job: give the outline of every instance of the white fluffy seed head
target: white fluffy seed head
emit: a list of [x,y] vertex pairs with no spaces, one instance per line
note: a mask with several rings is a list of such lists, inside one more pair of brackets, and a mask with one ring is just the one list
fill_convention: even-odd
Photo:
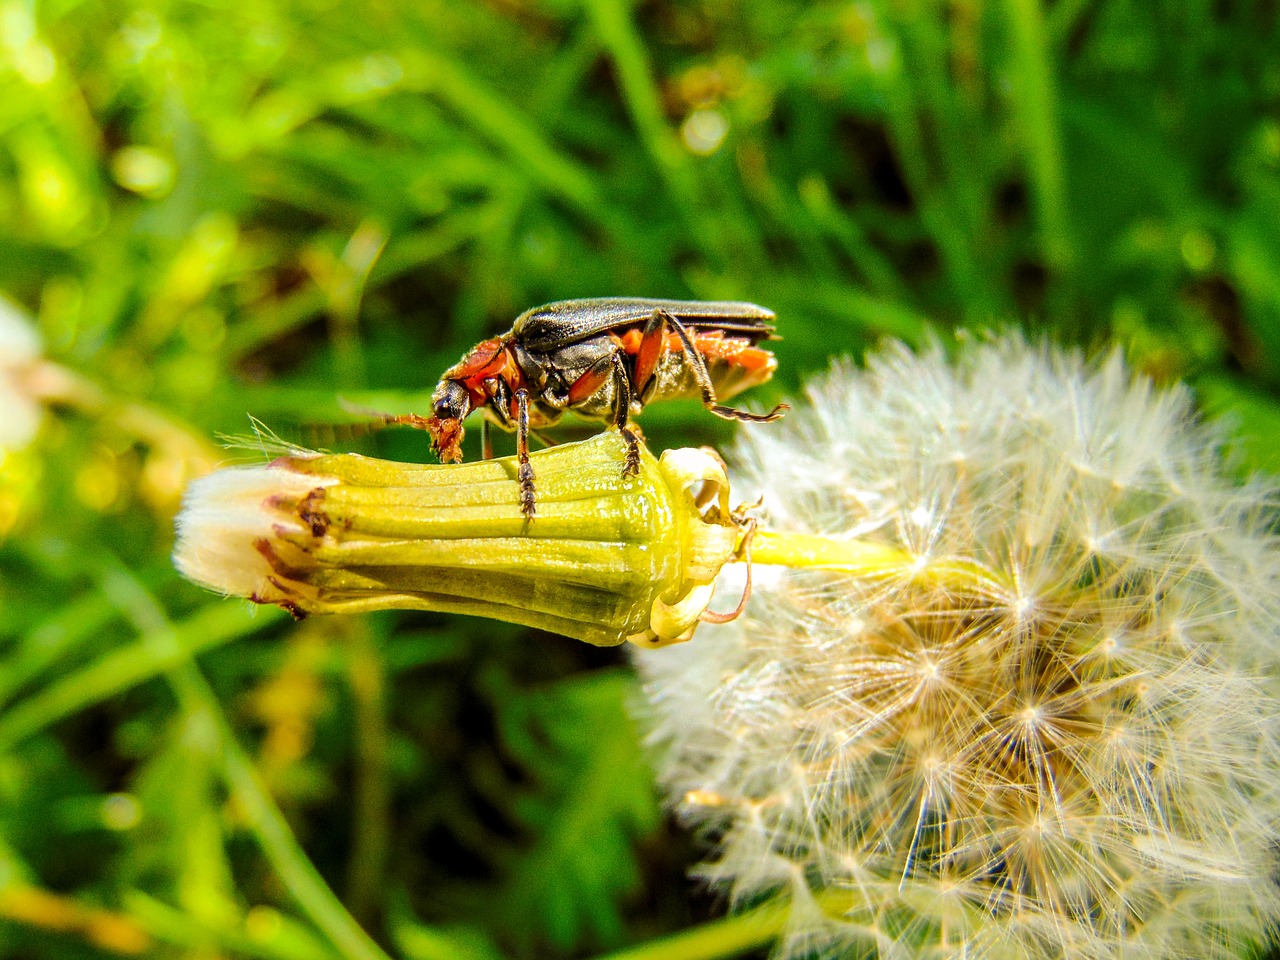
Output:
[[965,347],[953,363],[938,348],[917,356],[897,348],[872,359],[865,371],[839,365],[778,428],[743,431],[738,492],[764,495],[766,529],[870,540],[906,549],[925,565],[960,560],[992,571],[987,586],[915,577],[863,582],[833,571],[793,570],[759,583],[746,615],[693,644],[638,659],[650,699],[662,778],[680,812],[716,842],[717,854],[700,872],[738,903],[783,888],[793,895],[792,928],[779,951],[888,958],[1207,958],[1235,956],[1263,938],[1280,909],[1274,878],[1280,799],[1276,672],[1280,602],[1280,551],[1273,489],[1224,478],[1219,435],[1196,420],[1185,390],[1158,391],[1114,356],[1098,364],[1010,338]]

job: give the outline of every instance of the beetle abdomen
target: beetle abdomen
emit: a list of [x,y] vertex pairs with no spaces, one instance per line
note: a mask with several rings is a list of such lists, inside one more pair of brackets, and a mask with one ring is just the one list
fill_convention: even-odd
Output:
[[[733,337],[722,337],[714,333],[695,335],[694,344],[705,365],[719,401],[726,400],[747,389],[768,381],[778,366],[771,352],[753,346],[749,340]],[[699,398],[700,390],[689,359],[678,343],[669,345],[642,400],[644,403],[672,399]]]

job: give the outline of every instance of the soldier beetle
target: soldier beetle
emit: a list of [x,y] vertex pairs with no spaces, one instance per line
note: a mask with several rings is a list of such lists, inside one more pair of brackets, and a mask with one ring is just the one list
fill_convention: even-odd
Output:
[[776,368],[776,358],[759,343],[774,338],[774,312],[751,303],[724,301],[687,301],[641,298],[603,298],[560,301],[522,312],[508,333],[479,343],[443,375],[433,395],[431,417],[412,415],[386,417],[387,422],[410,424],[427,430],[442,461],[460,461],[464,418],[473,410],[483,408],[482,445],[484,458],[492,458],[489,422],[516,433],[521,510],[527,518],[536,513],[536,494],[528,450],[528,434],[558,421],[566,410],[614,424],[628,445],[623,476],[639,473],[639,437],[629,420],[651,401],[697,396],[710,412],[725,419],[764,423],[778,419],[788,407],[781,403],[765,415],[752,414],[719,403],[745,389],[768,380]]

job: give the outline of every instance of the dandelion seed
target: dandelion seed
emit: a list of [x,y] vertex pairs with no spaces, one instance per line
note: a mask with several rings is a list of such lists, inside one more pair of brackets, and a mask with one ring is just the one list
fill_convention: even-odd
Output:
[[1280,644],[1280,555],[1274,488],[1225,478],[1221,437],[1196,419],[1185,390],[1157,391],[1114,356],[1096,364],[1009,338],[966,347],[952,366],[938,349],[917,356],[899,348],[872,359],[865,373],[841,366],[811,390],[813,408],[793,412],[784,429],[746,433],[738,458],[748,488],[764,493],[765,508],[753,553],[758,564],[791,564],[758,584],[746,614],[708,640],[637,659],[651,701],[661,778],[683,817],[719,837],[714,858],[697,872],[740,904],[772,891],[790,895],[793,919],[777,953],[868,957],[1199,960],[1237,956],[1263,941],[1280,913],[1276,877],[1280,792],[1276,667]]

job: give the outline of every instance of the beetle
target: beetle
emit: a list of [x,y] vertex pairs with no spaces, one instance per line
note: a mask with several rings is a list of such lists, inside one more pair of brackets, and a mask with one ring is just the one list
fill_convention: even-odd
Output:
[[774,312],[752,303],[728,301],[689,301],[641,298],[597,298],[558,301],[520,313],[508,333],[479,343],[443,375],[432,396],[432,416],[404,415],[384,419],[427,429],[441,461],[461,461],[462,420],[474,409],[483,408],[482,445],[484,458],[492,458],[489,422],[516,433],[521,512],[528,518],[536,514],[536,494],[528,447],[529,434],[557,422],[567,409],[617,426],[627,445],[623,476],[636,476],[640,466],[639,435],[629,422],[648,402],[697,396],[711,413],[726,419],[751,422],[773,422],[789,407],[780,403],[767,414],[754,414],[722,405],[719,401],[771,378],[777,359],[759,344],[774,337]]

